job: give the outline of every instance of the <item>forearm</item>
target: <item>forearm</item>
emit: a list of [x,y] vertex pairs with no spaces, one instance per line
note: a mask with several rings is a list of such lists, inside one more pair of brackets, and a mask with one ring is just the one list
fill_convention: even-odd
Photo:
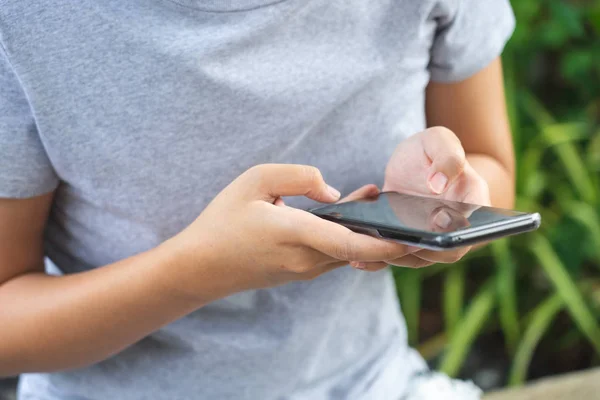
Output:
[[204,271],[199,267],[199,274],[204,274],[199,292],[203,292],[203,297],[191,295],[190,284],[186,287],[178,282],[190,282],[193,268],[181,267],[174,251],[164,245],[155,249],[110,265],[87,272],[59,277],[35,273],[25,274],[12,279],[0,286],[0,376],[32,371],[49,371],[74,368],[100,361],[120,351],[161,327],[228,293],[226,286],[215,282],[219,278],[208,270]]
[[513,208],[515,199],[515,186],[514,175],[508,170],[497,160],[491,156],[480,154],[467,154],[467,160],[475,170],[485,179],[488,184],[490,192],[491,202],[493,206],[501,208]]
[[506,106],[501,62],[499,57],[483,70],[462,82],[452,83],[430,83],[427,89],[427,121],[429,126],[441,125],[450,129],[459,137],[471,166],[487,181],[490,191],[492,205],[499,207],[512,208],[514,201],[514,161],[513,146]]

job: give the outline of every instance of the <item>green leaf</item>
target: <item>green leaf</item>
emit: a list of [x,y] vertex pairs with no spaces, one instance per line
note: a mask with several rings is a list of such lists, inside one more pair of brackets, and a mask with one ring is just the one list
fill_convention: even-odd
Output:
[[540,13],[541,9],[541,2],[537,1],[512,0],[511,2],[514,12],[516,16],[519,21],[531,20]]
[[542,44],[546,47],[553,49],[557,49],[565,46],[570,36],[570,32],[566,27],[555,20],[548,20],[540,27],[539,32],[540,37]]
[[577,7],[568,3],[563,0],[552,0],[550,3],[550,8],[554,21],[563,28],[568,35],[572,37],[581,37],[584,33],[584,28],[581,16],[579,14]]
[[548,183],[547,175],[545,171],[535,170],[537,171],[532,171],[529,175],[524,178],[525,182],[523,190],[523,195],[528,198],[534,200],[539,198],[547,187]]
[[524,384],[527,376],[527,372],[536,347],[542,337],[547,331],[551,323],[562,308],[564,304],[563,300],[557,293],[546,300],[535,309],[532,314],[531,320],[525,330],[522,341],[519,343],[510,372],[508,382],[510,386],[518,386]]
[[593,137],[590,142],[588,148],[587,162],[591,170],[600,171],[600,130],[598,130]]
[[577,149],[572,143],[565,143],[554,147],[554,150],[557,154],[571,182],[583,200],[591,204],[596,204],[597,198],[597,189],[586,168],[584,162]]
[[493,309],[496,291],[493,283],[488,281],[472,301],[466,311],[463,317],[458,324],[451,337],[447,349],[441,361],[439,368],[440,371],[452,377],[457,376],[473,342],[483,329],[490,316]]
[[[585,165],[576,148],[572,143],[563,141],[558,145],[552,147],[557,154],[566,171],[569,178],[578,191],[583,200],[590,203],[596,203],[597,195],[595,186],[585,167]],[[543,133],[545,141],[549,144],[555,142],[559,139],[569,138],[576,138],[581,134],[582,124],[556,124],[553,117],[535,97],[530,94],[526,94],[524,100],[524,107]]]
[[447,345],[447,333],[443,332],[433,337],[428,339],[417,347],[417,350],[419,353],[425,360],[430,361],[436,358],[444,349]]
[[532,241],[531,246],[532,251],[539,261],[546,274],[551,281],[568,308],[567,309],[579,328],[586,336],[595,349],[600,355],[600,329],[594,315],[588,307],[581,292],[579,290],[546,238],[538,234]]
[[445,279],[443,305],[446,330],[451,336],[461,317],[464,299],[465,281],[465,274],[466,268],[462,265],[457,265],[447,271]]
[[408,340],[411,345],[416,345],[418,342],[419,322],[419,318],[421,307],[421,274],[419,270],[404,268],[393,267],[395,270],[396,283],[402,311],[406,321],[408,334]]
[[[572,218],[587,229],[588,234],[581,240],[587,242],[592,242],[594,246],[592,246],[595,251],[594,257],[598,260],[600,260],[600,211],[588,204],[577,201],[565,201],[561,203],[561,208]],[[575,252],[577,250],[573,249],[571,251]],[[596,266],[600,269],[600,264]]]
[[561,68],[560,68],[564,78],[572,82],[577,82],[579,78],[588,74],[594,66],[594,55],[586,49],[578,49],[566,53],[561,60]]
[[500,321],[508,349],[511,353],[515,350],[520,334],[517,305],[516,276],[516,269],[510,251],[508,238],[494,242],[490,245],[495,261],[497,267],[496,278],[499,313]]
[[518,171],[517,169],[518,179],[518,192],[523,194],[527,199],[536,199],[540,192],[540,176],[544,173],[537,168],[541,162],[543,151],[540,146],[530,146],[525,152],[521,154],[520,160],[517,161]]
[[595,4],[588,12],[588,20],[590,23],[594,28],[595,29],[597,34],[600,35],[600,2],[595,2]]
[[546,126],[555,123],[554,117],[549,113],[538,99],[534,95],[529,92],[523,92],[522,96],[522,100],[523,110],[533,119],[537,126],[541,130]]
[[542,127],[544,141],[547,146],[551,147],[583,140],[588,138],[589,135],[587,131],[588,125],[587,123],[553,123]]
[[572,276],[579,276],[585,257],[586,242],[589,235],[585,227],[568,217],[562,216],[559,222],[551,228],[549,237],[553,248],[556,252],[558,257],[562,262]]

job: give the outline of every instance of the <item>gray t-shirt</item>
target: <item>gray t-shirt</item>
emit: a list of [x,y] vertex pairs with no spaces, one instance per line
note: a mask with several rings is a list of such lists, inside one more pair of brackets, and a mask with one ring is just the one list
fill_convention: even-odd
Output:
[[[41,1],[0,0],[0,197],[16,198],[33,196],[57,189],[45,237],[47,258],[63,275],[93,269],[154,247],[189,224],[221,189],[251,165],[268,162],[304,163],[318,166],[330,183],[346,192],[368,183],[381,183],[386,162],[398,142],[425,127],[424,90],[430,80],[455,81],[470,77],[499,55],[515,24],[508,0],[117,0]],[[207,306],[167,326],[111,358],[90,367],[54,374],[29,374],[22,377],[20,399],[38,400],[155,399],[283,400],[302,399],[396,399],[401,396],[411,375],[425,364],[409,347],[390,271],[366,273],[343,267],[314,281],[237,294]],[[305,200],[291,200],[298,207],[310,206]]]

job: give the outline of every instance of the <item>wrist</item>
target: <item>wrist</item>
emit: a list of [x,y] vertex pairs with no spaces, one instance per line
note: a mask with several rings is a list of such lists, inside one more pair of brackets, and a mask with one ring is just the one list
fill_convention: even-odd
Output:
[[215,251],[211,245],[199,238],[189,241],[183,234],[179,234],[153,249],[154,257],[160,260],[160,267],[165,274],[163,282],[167,295],[194,304],[199,308],[211,302],[248,289],[241,278],[240,274],[233,271],[230,265],[222,265]]

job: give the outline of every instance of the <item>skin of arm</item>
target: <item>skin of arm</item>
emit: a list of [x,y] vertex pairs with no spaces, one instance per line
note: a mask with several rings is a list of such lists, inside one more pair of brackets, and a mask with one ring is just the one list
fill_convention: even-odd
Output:
[[[304,211],[284,206],[279,199],[283,196],[306,196],[315,201],[330,203],[339,200],[340,193],[326,184],[319,170],[311,166],[270,164],[252,167],[227,186],[187,228],[153,249],[96,269],[62,276],[51,276],[44,273],[44,231],[53,200],[53,193],[27,199],[0,199],[0,376],[29,372],[62,370],[86,366],[108,358],[167,324],[211,302],[241,291],[273,287],[296,281],[311,280],[334,269],[347,265],[349,261],[382,260],[401,257],[408,253],[406,246],[361,235]],[[361,198],[372,187],[366,186],[353,194]]]
[[427,122],[429,126],[444,126],[453,131],[461,141],[469,163],[485,180],[489,186],[492,205],[501,208],[510,208],[514,207],[515,189],[515,163],[512,139],[506,106],[501,59],[497,58],[487,67],[473,76],[463,81],[454,83],[440,83],[432,82],[428,85],[426,95],[426,106]]
[[212,285],[205,285],[206,302],[191,298],[175,290],[174,280],[181,281],[182,277],[176,273],[182,269],[168,267],[177,261],[166,245],[96,270],[60,277],[46,275],[43,271],[43,232],[53,195],[49,194],[25,200],[0,199],[0,283],[0,327],[0,376],[32,371],[47,371],[78,367],[103,359],[119,351],[161,326],[196,309],[209,301],[223,296],[227,291]]

